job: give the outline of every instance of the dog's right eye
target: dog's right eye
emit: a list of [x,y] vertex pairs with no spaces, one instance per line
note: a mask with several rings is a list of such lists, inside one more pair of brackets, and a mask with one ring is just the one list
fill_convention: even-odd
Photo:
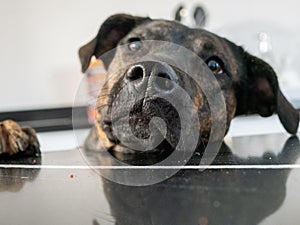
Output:
[[138,51],[142,46],[140,38],[130,38],[128,41],[128,48],[129,50],[135,52],[133,51]]

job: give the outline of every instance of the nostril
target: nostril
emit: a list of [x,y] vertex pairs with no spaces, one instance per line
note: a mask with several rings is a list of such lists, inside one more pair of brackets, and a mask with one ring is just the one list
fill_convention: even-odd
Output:
[[161,90],[165,91],[169,91],[173,89],[174,87],[173,80],[172,82],[171,76],[170,76],[166,73],[160,73],[157,75],[158,79],[156,79],[156,83],[155,81],[157,88],[159,88]]
[[136,66],[135,66],[129,69],[126,75],[126,76],[130,81],[139,80],[137,79],[142,79],[144,76],[144,70],[142,66],[138,65]]

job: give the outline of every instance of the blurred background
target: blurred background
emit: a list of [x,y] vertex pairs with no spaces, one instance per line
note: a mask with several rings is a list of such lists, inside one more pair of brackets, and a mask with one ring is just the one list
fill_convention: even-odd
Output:
[[[130,0],[122,1],[112,0],[108,1],[96,0],[76,1],[66,0],[62,1],[56,0],[47,1],[43,0],[27,0],[23,1],[11,0],[0,0],[0,25],[1,29],[0,46],[0,67],[1,71],[0,82],[0,119],[12,118],[35,127],[39,131],[55,130],[62,125],[66,128],[71,128],[71,111],[78,88],[83,80],[84,76],[81,72],[78,54],[78,48],[94,37],[103,21],[109,16],[116,13],[126,13],[155,18],[176,19],[191,27],[202,27],[225,37],[242,46],[250,52],[268,61],[275,69],[279,77],[280,85],[287,97],[295,106],[299,107],[300,93],[300,66],[299,60],[300,32],[299,1],[291,0],[273,2],[265,0],[254,0],[250,1],[230,0],[226,1],[214,0],[164,0],[140,1]],[[247,122],[248,126],[256,127],[261,121],[256,118]],[[230,134],[243,134],[245,128],[233,133],[235,122]],[[86,113],[83,106],[82,113]],[[80,102],[75,104],[80,107]],[[270,119],[270,125],[274,121]],[[272,124],[269,129],[273,129]],[[82,94],[86,92],[81,90]]]
[[0,45],[0,64],[1,72],[0,81],[1,85],[0,92],[0,111],[5,111],[72,106],[76,91],[83,76],[80,71],[80,65],[77,54],[78,48],[95,36],[101,23],[112,14],[122,12],[156,18],[174,19],[177,9],[182,6],[180,14],[182,23],[192,26],[198,26],[194,18],[194,14],[197,7],[203,8],[206,15],[205,22],[199,25],[228,38],[242,45],[252,53],[266,57],[277,70],[281,83],[290,99],[298,98],[296,89],[300,89],[299,74],[300,64],[297,60],[299,56],[300,32],[299,1],[288,0],[275,2],[256,0],[248,1],[230,0],[226,1],[214,0],[185,1],[181,0],[147,1],[136,1],[132,0],[120,1],[115,0],[105,1],[98,0],[76,1],[66,0],[62,1],[28,0],[24,1],[8,0],[1,0],[0,15],[1,38]]

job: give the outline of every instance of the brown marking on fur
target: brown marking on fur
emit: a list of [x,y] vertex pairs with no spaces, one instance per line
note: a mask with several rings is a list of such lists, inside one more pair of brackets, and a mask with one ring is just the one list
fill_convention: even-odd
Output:
[[99,113],[98,111],[97,113],[99,116],[97,119],[96,123],[95,121],[95,125],[97,132],[98,136],[102,142],[102,143],[104,146],[104,147],[108,149],[109,148],[113,146],[113,143],[109,141],[105,133],[102,129],[100,123],[97,121],[100,121],[100,117]]
[[193,101],[194,103],[196,108],[198,109],[202,107],[203,105],[203,96],[201,95],[196,95],[193,97]]

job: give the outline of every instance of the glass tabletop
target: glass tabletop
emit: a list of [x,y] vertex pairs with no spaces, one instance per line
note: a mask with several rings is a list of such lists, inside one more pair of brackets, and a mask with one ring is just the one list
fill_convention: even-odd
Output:
[[[220,152],[213,164],[201,171],[195,165],[188,167],[183,167],[172,176],[156,184],[144,186],[133,186],[123,185],[109,180],[100,176],[98,171],[104,168],[91,167],[93,162],[99,161],[100,154],[94,159],[95,154],[90,154],[89,158],[83,157],[82,150],[70,150],[44,153],[41,158],[14,159],[10,161],[2,162],[0,170],[0,215],[2,223],[12,225],[26,224],[30,225],[39,224],[67,224],[78,225],[86,224],[97,225],[116,224],[131,225],[135,224],[168,225],[195,225],[226,224],[230,225],[257,224],[265,225],[288,224],[299,224],[300,220],[298,214],[300,182],[300,147],[298,137],[285,134],[269,134],[271,135],[250,136],[227,138],[221,147]],[[122,169],[114,170],[113,165],[105,170],[113,174]],[[129,173],[124,173],[125,178]]]

